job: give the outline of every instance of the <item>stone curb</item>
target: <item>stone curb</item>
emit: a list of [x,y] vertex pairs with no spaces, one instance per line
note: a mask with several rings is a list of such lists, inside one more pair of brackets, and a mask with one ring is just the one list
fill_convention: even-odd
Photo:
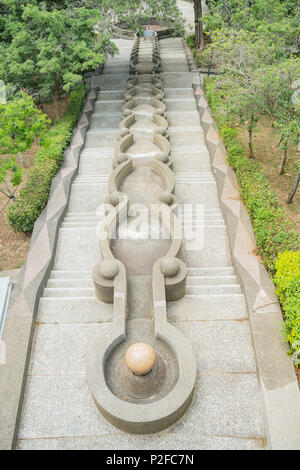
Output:
[[[53,180],[47,205],[35,223],[33,231],[29,250],[26,261],[21,269],[11,295],[8,312],[2,337],[6,352],[6,364],[0,364],[0,450],[10,450],[15,446],[27,377],[28,368],[31,352],[32,342],[39,302],[41,296],[54,262],[54,256],[56,248],[59,228],[66,212],[72,183],[78,172],[79,156],[85,141],[86,134],[89,127],[89,122],[97,96],[97,88],[91,88],[92,78],[89,74],[86,80],[88,90],[84,105],[76,126],[73,131],[71,143],[64,153],[64,160],[59,171]],[[104,66],[100,67],[93,73],[101,74]]]
[[209,151],[212,168],[216,179],[221,208],[226,222],[231,253],[233,264],[243,289],[247,305],[256,359],[257,369],[264,406],[266,433],[268,441],[268,448],[274,450],[300,450],[300,397],[298,385],[291,358],[287,354],[288,348],[283,342],[280,332],[280,326],[283,320],[280,305],[275,292],[275,288],[266,270],[260,262],[256,254],[256,242],[251,221],[240,196],[238,183],[234,171],[227,164],[225,147],[218,133],[218,129],[211,112],[202,86],[193,85],[206,145]]

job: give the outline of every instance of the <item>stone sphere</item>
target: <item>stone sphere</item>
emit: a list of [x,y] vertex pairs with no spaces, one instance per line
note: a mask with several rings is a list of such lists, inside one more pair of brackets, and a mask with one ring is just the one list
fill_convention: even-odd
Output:
[[116,206],[119,204],[121,198],[121,194],[117,192],[114,192],[110,194],[108,198],[108,202],[113,206],[115,207]]
[[161,202],[167,205],[171,205],[173,202],[173,198],[172,194],[167,191],[163,191],[160,195],[159,199],[160,201]]
[[106,279],[111,280],[115,278],[119,271],[119,267],[115,260],[102,260],[99,264],[99,271],[102,276]]
[[124,116],[128,116],[133,113],[132,112],[132,111],[128,109],[125,109],[123,113]]
[[175,258],[165,258],[161,263],[161,270],[163,274],[167,277],[173,277],[177,275],[180,269],[180,266],[179,261]]
[[157,154],[155,158],[164,163],[167,163],[169,159],[169,157],[167,153],[165,152],[161,152]]
[[127,350],[125,356],[125,361],[128,368],[136,375],[145,375],[149,373],[152,369],[154,365],[155,361],[156,355],[154,350],[149,344],[140,342],[141,343],[135,343],[130,346]]

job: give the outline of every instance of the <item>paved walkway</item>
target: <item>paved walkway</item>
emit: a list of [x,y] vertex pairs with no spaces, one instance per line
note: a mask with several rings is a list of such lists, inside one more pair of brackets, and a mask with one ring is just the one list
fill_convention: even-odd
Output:
[[87,386],[85,363],[86,352],[99,334],[105,332],[112,317],[112,306],[102,303],[96,299],[92,282],[92,269],[99,258],[99,245],[95,227],[102,220],[96,210],[107,195],[107,179],[111,172],[115,141],[119,128],[120,114],[127,78],[132,41],[116,40],[121,54],[107,62],[103,75],[96,79],[100,89],[80,162],[79,173],[73,184],[67,213],[60,230],[55,262],[40,304],[19,433],[17,449],[262,449],[265,445],[264,421],[253,349],[244,297],[232,266],[226,228],[220,209],[217,189],[196,106],[192,84],[197,78],[196,74],[190,73],[180,38],[160,40],[161,60],[161,77],[164,82],[172,155],[176,180],[176,195],[180,203],[204,204],[204,247],[195,252],[188,250],[184,241],[182,256],[188,267],[187,296],[180,301],[168,304],[169,319],[183,332],[194,347],[198,365],[198,379],[193,403],[183,418],[169,429],[156,435],[136,436],[123,433],[108,423],[96,409]]
[[[186,21],[186,25],[185,30],[186,30],[186,34],[191,35],[194,31],[194,9],[193,2],[191,2],[183,0],[176,0],[177,5],[182,14]],[[203,14],[207,14],[208,10],[204,0],[202,0],[202,8]]]

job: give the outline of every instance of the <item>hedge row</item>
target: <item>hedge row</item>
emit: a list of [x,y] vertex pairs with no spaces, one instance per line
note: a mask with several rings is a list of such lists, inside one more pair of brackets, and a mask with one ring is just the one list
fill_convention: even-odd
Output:
[[53,179],[60,167],[63,157],[64,152],[71,140],[73,129],[77,122],[79,114],[82,108],[86,92],[85,86],[81,85],[70,93],[70,98],[68,106],[64,115],[61,119],[56,120],[54,124],[49,130],[41,142],[41,147],[36,158],[32,169],[29,174],[25,187],[20,192],[14,204],[9,208],[7,216],[10,225],[16,231],[28,232],[32,230],[35,222],[45,207],[47,203],[51,185]]
[[228,118],[223,114],[224,106],[224,99],[220,90],[218,89],[214,78],[205,79],[205,88],[207,99],[217,121],[227,152],[227,159],[230,166],[235,170],[241,190],[241,195],[251,217],[259,251],[265,265],[271,274],[275,275],[275,262],[279,253],[286,251],[296,251],[299,247],[299,238],[288,219],[283,208],[281,208],[277,197],[256,162],[249,158],[243,147],[239,142],[237,136],[238,130],[228,125]]
[[283,332],[285,337],[291,346],[291,351],[294,355],[294,361],[297,366],[300,366],[300,252],[286,252],[281,254],[280,253],[276,262],[276,273],[274,280],[277,287],[277,293],[284,312],[285,322]]
[[240,187],[242,197],[252,221],[259,252],[263,259],[264,264],[273,277],[277,289],[277,293],[282,306],[285,319],[283,330],[284,337],[290,344],[296,365],[300,366],[300,258],[299,245],[299,238],[292,225],[288,220],[284,210],[280,207],[278,199],[262,172],[257,163],[249,158],[237,137],[238,130],[229,125],[230,119],[224,112],[224,97],[222,91],[218,88],[214,78],[205,79],[205,90],[208,101],[218,124],[227,152],[227,159],[230,166],[235,170]]

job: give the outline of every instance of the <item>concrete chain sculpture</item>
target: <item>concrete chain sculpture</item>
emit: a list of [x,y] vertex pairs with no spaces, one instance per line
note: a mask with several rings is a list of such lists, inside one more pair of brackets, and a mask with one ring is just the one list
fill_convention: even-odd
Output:
[[[187,270],[185,264],[178,256],[182,243],[182,227],[174,212],[176,208],[176,198],[174,194],[175,180],[172,168],[163,84],[159,74],[160,66],[160,56],[157,35],[145,38],[135,37],[129,68],[130,75],[124,97],[119,136],[116,144],[113,168],[108,185],[109,194],[105,201],[106,213],[100,236],[101,260],[94,269],[93,278],[97,297],[100,301],[113,304],[113,320],[108,334],[100,336],[89,352],[87,370],[89,387],[97,407],[107,420],[124,431],[141,434],[157,432],[171,425],[182,416],[192,399],[196,377],[196,361],[191,346],[181,332],[169,323],[167,317],[167,302],[178,300],[185,295]],[[171,238],[165,254],[152,262],[143,260],[143,269],[151,269],[149,277],[152,287],[152,305],[146,304],[148,298],[142,299],[141,304],[148,314],[135,317],[131,315],[128,296],[128,271],[134,271],[134,260],[121,262],[122,256],[115,256],[114,250],[121,253],[124,246],[127,255],[129,243],[125,240],[113,240],[113,235],[128,218],[132,200],[138,195],[145,204],[146,193],[151,193],[151,189],[147,190],[147,175],[158,180],[160,187],[154,200],[148,201],[154,209],[156,218],[161,221]],[[143,194],[137,190],[142,183],[146,187]]]

